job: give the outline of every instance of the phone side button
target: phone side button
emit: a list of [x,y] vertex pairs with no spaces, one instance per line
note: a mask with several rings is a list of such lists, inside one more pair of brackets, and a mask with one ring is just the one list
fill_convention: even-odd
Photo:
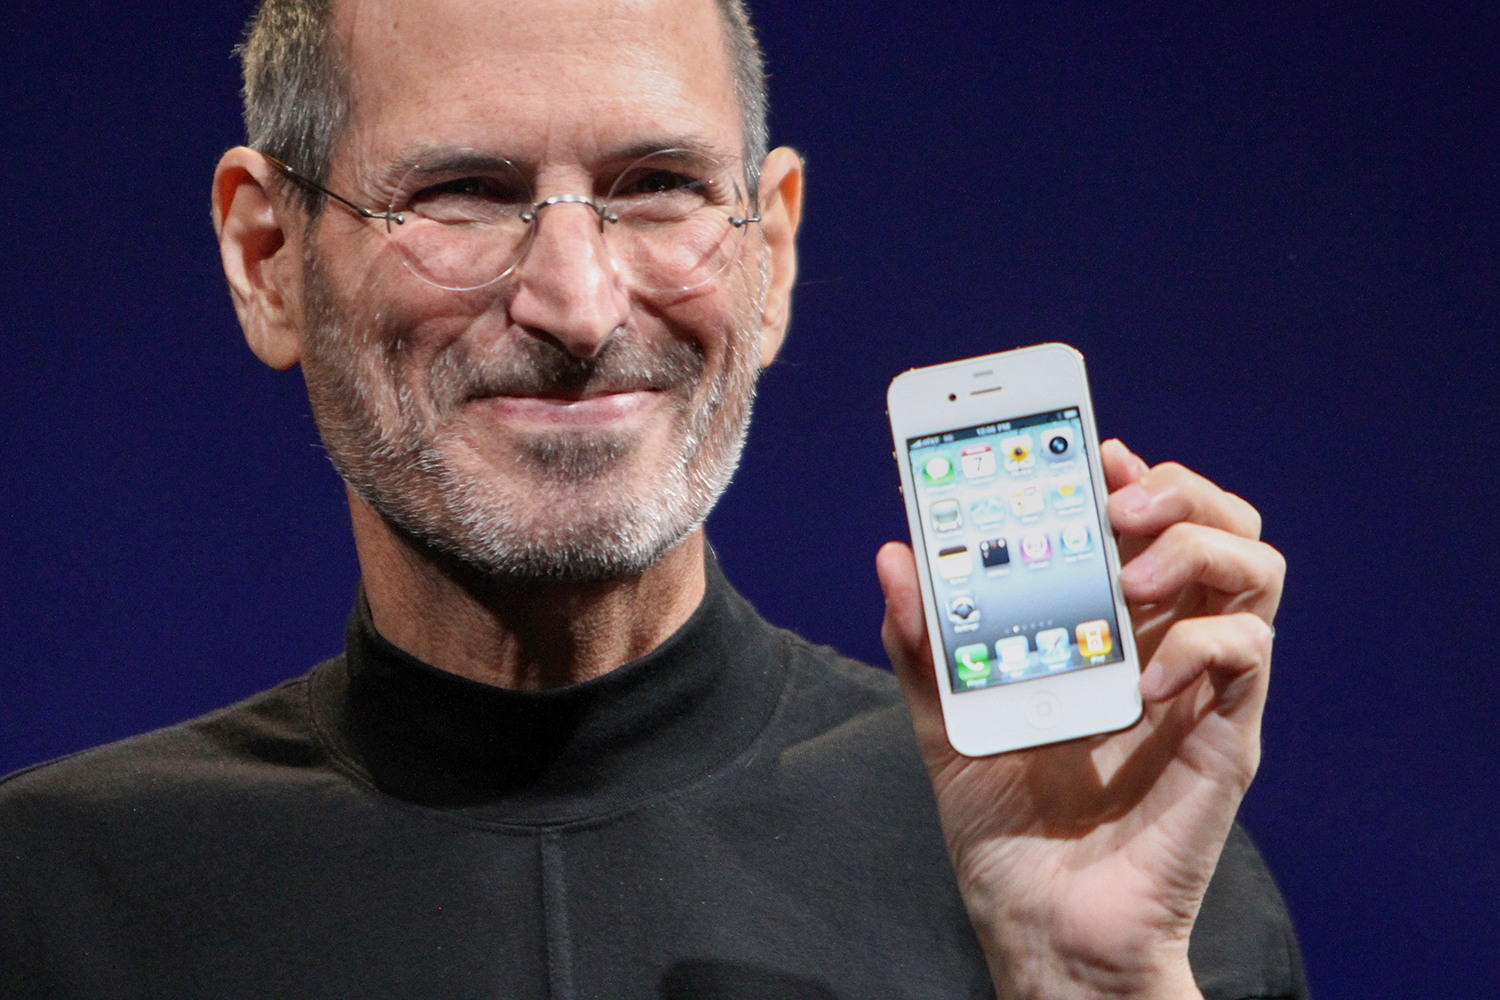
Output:
[[1043,691],[1032,695],[1027,702],[1024,710],[1027,723],[1038,729],[1051,729],[1061,720],[1062,708],[1060,700],[1050,692]]

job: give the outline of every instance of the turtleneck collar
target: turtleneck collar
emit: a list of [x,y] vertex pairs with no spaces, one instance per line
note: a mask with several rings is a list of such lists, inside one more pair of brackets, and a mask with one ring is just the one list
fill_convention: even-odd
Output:
[[707,559],[707,588],[701,605],[681,628],[649,654],[589,682],[541,692],[512,691],[469,680],[427,665],[378,635],[362,594],[347,627],[345,656],[321,666],[312,679],[313,710],[320,730],[336,754],[381,792],[421,805],[454,809],[485,819],[522,823],[556,823],[603,814],[682,785],[722,767],[749,746],[767,722],[785,685],[785,636],[763,621],[728,584],[711,553]]

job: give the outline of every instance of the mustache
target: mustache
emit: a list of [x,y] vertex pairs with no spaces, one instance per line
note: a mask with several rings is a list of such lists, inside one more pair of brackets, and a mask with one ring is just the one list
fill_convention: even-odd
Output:
[[441,406],[457,405],[477,399],[499,396],[549,396],[579,398],[607,393],[642,389],[690,395],[702,376],[706,362],[698,345],[676,339],[649,347],[634,336],[622,335],[607,341],[591,358],[574,355],[554,341],[533,337],[510,339],[483,352],[459,343],[437,360],[431,371],[432,398]]

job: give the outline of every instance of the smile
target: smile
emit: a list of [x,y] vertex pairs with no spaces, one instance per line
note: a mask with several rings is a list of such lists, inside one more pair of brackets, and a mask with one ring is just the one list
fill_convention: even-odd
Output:
[[639,389],[607,392],[585,397],[547,396],[517,396],[501,395],[482,398],[473,402],[488,414],[509,422],[563,426],[599,426],[628,421],[652,410],[660,403],[664,393],[651,389]]

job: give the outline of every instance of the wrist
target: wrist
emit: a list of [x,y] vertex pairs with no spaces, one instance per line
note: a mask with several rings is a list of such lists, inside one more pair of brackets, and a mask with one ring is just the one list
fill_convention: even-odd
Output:
[[1186,957],[1186,941],[1149,942],[1146,935],[1123,934],[1109,942],[1095,940],[1067,942],[1043,921],[1027,921],[1000,929],[997,925],[982,926],[977,920],[975,924],[988,964],[998,1000],[1083,1000],[1088,997],[1103,1000],[1203,1000]]
[[1019,956],[1012,955],[997,963],[992,957],[989,962],[997,1000],[1204,1000],[1186,964],[1163,969],[1117,968],[1072,962],[1061,956],[1029,956],[1016,961]]

